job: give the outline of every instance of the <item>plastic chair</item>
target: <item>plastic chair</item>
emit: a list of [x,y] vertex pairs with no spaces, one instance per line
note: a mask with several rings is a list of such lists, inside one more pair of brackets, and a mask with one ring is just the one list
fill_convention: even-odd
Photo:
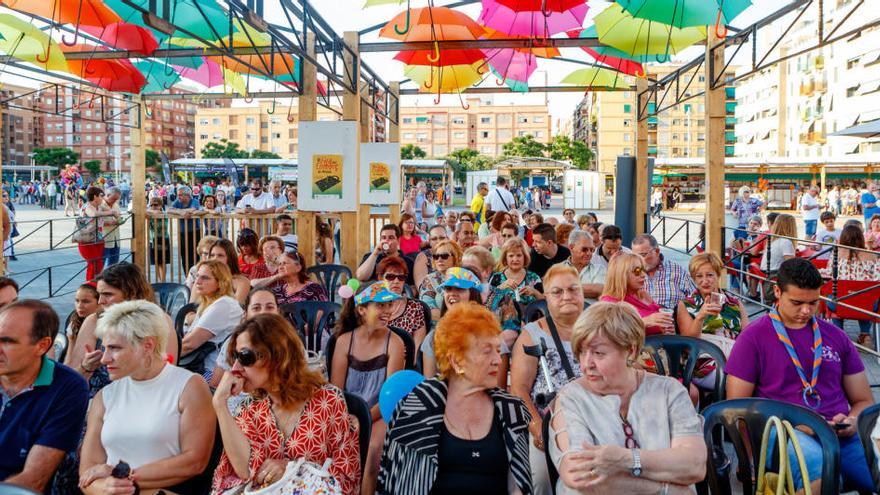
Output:
[[[389,326],[390,331],[400,337],[403,342],[405,350],[405,358],[404,369],[415,369],[415,359],[416,355],[415,342],[412,336],[405,331],[397,327]],[[332,380],[332,363],[336,345],[339,334],[335,331],[329,338],[324,348],[324,354],[327,364],[327,368],[328,380]]]
[[185,285],[174,283],[153,283],[152,286],[155,296],[155,302],[166,311],[169,315],[174,316],[179,312],[180,308],[189,303],[190,297],[190,290]]
[[330,300],[336,302],[338,296],[337,291],[340,286],[348,280],[352,278],[351,270],[345,265],[328,264],[321,264],[310,267],[306,270],[308,274],[314,275],[317,280],[324,288]]
[[[838,302],[877,313],[880,308],[880,282],[870,281],[837,280],[837,298]],[[870,321],[876,324],[880,319],[873,317],[862,312],[828,302],[827,307],[838,318],[866,321]],[[833,292],[833,281],[827,281],[820,289],[823,296],[831,297]]]
[[878,470],[877,459],[874,442],[871,438],[871,433],[875,426],[880,415],[880,404],[874,404],[863,410],[857,420],[857,430],[864,449],[866,460],[874,482],[875,492],[880,491],[880,470]]
[[349,414],[353,416],[357,419],[359,426],[359,443],[360,453],[361,473],[365,472],[363,468],[366,464],[366,459],[369,447],[371,433],[372,421],[370,410],[366,403],[359,397],[353,394],[347,392],[343,392],[344,397]]
[[34,491],[17,485],[9,484],[11,483],[0,482],[0,495],[40,495],[39,492]]
[[323,333],[332,329],[341,314],[341,304],[327,301],[305,301],[293,303],[284,304],[278,310],[292,323],[302,339],[306,349],[317,353],[321,350]]
[[[759,463],[760,448],[764,427],[769,417],[774,416],[790,421],[794,426],[805,426],[811,429],[821,445],[824,452],[822,470],[822,484],[821,495],[834,495],[839,493],[840,467],[840,451],[837,437],[823,417],[805,407],[767,399],[753,398],[742,398],[719,402],[708,406],[702,413],[704,420],[704,439],[709,449],[707,479],[712,494],[731,494],[729,474],[725,469],[716,470],[714,452],[722,452],[723,448],[719,441],[718,429],[724,432],[723,437],[732,443],[737,459],[737,478],[742,484],[742,493],[750,494],[755,492],[755,480]],[[774,455],[773,464],[779,463]]]
[[548,475],[551,485],[551,492],[555,495],[556,491],[557,482],[559,478],[559,473],[552,459],[549,446],[551,442],[550,435],[551,412],[555,406],[555,399],[550,404],[547,412],[544,416],[542,424],[542,440],[544,447],[544,456],[547,467]]
[[224,449],[220,429],[218,424],[215,433],[215,437],[210,456],[209,461],[205,469],[199,474],[174,486],[168,487],[168,490],[174,493],[198,495],[209,495],[211,491],[211,487],[214,473],[220,461]]
[[[717,402],[725,399],[725,378],[723,370],[726,363],[726,359],[722,350],[710,342],[698,338],[676,335],[652,335],[645,338],[645,350],[650,352],[657,366],[658,374],[672,377],[682,380],[684,387],[689,387],[694,376],[696,363],[699,357],[707,355],[713,359],[716,367],[714,388],[711,394],[711,402]],[[660,349],[664,351],[666,359],[661,359]]]
[[187,303],[179,309],[175,316],[174,323],[176,332],[179,340],[182,340],[184,335],[184,326],[186,317],[188,314],[196,312],[198,305],[197,303]]

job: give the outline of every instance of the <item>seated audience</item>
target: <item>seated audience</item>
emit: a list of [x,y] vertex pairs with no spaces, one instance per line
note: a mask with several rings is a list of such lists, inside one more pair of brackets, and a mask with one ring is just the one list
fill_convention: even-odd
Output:
[[469,268],[453,267],[446,271],[446,280],[441,284],[439,294],[441,299],[440,316],[432,321],[435,328],[431,329],[420,347],[423,361],[423,374],[427,377],[431,377],[437,374],[437,368],[434,349],[434,337],[437,324],[450,308],[460,303],[482,303],[482,296],[480,291],[481,283],[479,279]]
[[620,253],[614,257],[608,267],[608,273],[600,301],[613,302],[625,302],[634,307],[643,320],[646,328],[646,335],[663,334],[675,334],[672,310],[663,311],[661,306],[654,302],[650,294],[645,289],[646,271],[643,258],[633,253]]
[[249,279],[241,273],[236,256],[235,248],[232,242],[226,239],[220,239],[213,244],[210,249],[210,259],[219,261],[226,264],[229,269],[232,276],[232,284],[235,299],[241,303],[244,302],[251,288]]
[[[505,212],[496,212],[488,223],[488,231],[486,236],[480,238],[478,245],[482,246],[488,249],[501,248],[505,240],[503,233],[504,226],[508,224],[512,224],[512,218],[510,214]],[[518,232],[514,223],[513,236],[516,236]]]
[[276,296],[278,304],[286,304],[304,301],[329,301],[328,295],[322,285],[310,279],[306,270],[305,261],[299,252],[283,252],[280,258],[280,264],[278,272],[278,283],[271,289]]
[[454,240],[458,243],[461,248],[465,250],[477,244],[477,235],[474,229],[474,223],[465,219],[470,217],[461,216],[462,218],[458,225],[458,229],[456,232]]
[[632,242],[632,252],[642,257],[646,271],[646,290],[653,300],[663,308],[675,310],[681,300],[691,295],[695,291],[694,283],[687,271],[679,264],[665,258],[661,252],[656,238],[649,234],[642,234],[635,237]]
[[[412,274],[413,270],[412,259],[406,256],[399,248],[400,229],[397,225],[391,224],[385,224],[379,231],[380,238],[373,251],[364,255],[355,273],[355,277],[362,282],[376,280],[376,267],[384,258],[392,256],[399,256],[407,263],[408,273]],[[411,275],[407,279],[407,284],[414,285],[414,281]]]
[[487,285],[495,267],[495,262],[490,252],[481,246],[474,246],[465,251],[462,258],[462,266],[468,268],[478,276],[482,287],[489,287],[481,292],[483,304],[496,315],[501,325],[502,331],[502,339],[507,349],[511,348],[521,329],[520,317],[515,305],[515,293],[511,290]]
[[556,235],[558,244],[566,247],[569,243],[569,237],[572,231],[576,230],[576,226],[572,224],[566,223],[562,223],[556,227]]
[[792,215],[786,214],[780,214],[776,219],[771,228],[772,240],[762,256],[760,267],[765,273],[772,275],[778,270],[783,261],[796,257],[796,245],[797,231],[797,227],[795,219]]
[[527,269],[530,263],[529,248],[523,240],[518,237],[514,237],[505,241],[502,247],[499,260],[494,272],[489,279],[489,284],[495,288],[513,290],[515,299],[523,307],[538,299],[544,299],[543,287],[540,277]]
[[569,238],[569,248],[571,255],[567,263],[575,268],[578,273],[583,290],[584,296],[589,302],[594,302],[601,295],[605,281],[608,267],[598,264],[591,263],[594,257],[595,249],[591,235],[587,231],[579,230],[572,233]]
[[262,237],[259,243],[259,248],[262,255],[262,261],[257,263],[250,272],[251,287],[268,287],[273,288],[279,284],[282,277],[279,273],[280,264],[285,252],[284,241],[280,238],[273,235]]
[[421,301],[426,303],[432,314],[432,319],[435,321],[440,318],[440,307],[442,300],[441,285],[445,280],[448,268],[456,267],[461,265],[462,251],[456,242],[448,240],[444,241],[440,241],[432,250],[431,259],[432,257],[434,270],[426,276],[419,288],[419,297]]
[[419,235],[415,218],[411,215],[407,213],[403,213],[397,227],[400,229],[399,246],[400,251],[405,255],[416,255],[421,249],[422,239]]
[[249,279],[254,279],[253,272],[257,265],[262,264],[261,252],[259,248],[259,237],[255,231],[249,228],[242,228],[239,233],[236,240],[236,246],[240,254],[238,258],[239,271]]
[[407,264],[399,257],[390,257],[384,259],[376,269],[380,280],[385,282],[389,290],[401,297],[391,303],[391,315],[388,325],[403,330],[412,336],[417,348],[424,339],[427,332],[425,306],[417,299],[408,297],[404,292],[404,287],[407,276]]
[[[210,247],[220,238],[212,235],[206,235],[200,239],[196,247],[197,251],[198,261],[205,261],[210,259]],[[188,272],[186,277],[185,284],[191,291],[191,297],[190,302],[195,302],[195,297],[192,292],[193,284],[195,283],[196,277],[197,265],[193,265]]]
[[540,224],[532,229],[533,240],[532,249],[530,253],[530,262],[528,266],[529,271],[533,272],[539,277],[543,277],[551,266],[563,262],[569,258],[571,254],[568,248],[557,243],[556,230],[549,224]]
[[440,242],[448,239],[445,228],[439,224],[431,227],[428,231],[428,245],[415,256],[413,263],[413,271],[414,287],[420,287],[428,275],[433,271],[433,267],[431,263],[431,254],[436,245]]
[[[81,327],[85,319],[89,316],[97,312],[100,308],[98,301],[98,294],[95,284],[87,283],[80,286],[75,293],[74,306],[74,310],[69,317],[65,330],[67,346],[68,350],[72,349],[75,345]],[[66,352],[64,360],[65,365],[72,366],[71,360],[72,352]]]
[[718,336],[734,341],[748,323],[748,314],[743,304],[732,296],[726,294],[718,287],[723,264],[716,254],[708,252],[694,255],[689,263],[689,271],[691,278],[695,281],[697,290],[690,296],[682,300],[677,308],[676,317],[680,334],[698,338],[706,334]]

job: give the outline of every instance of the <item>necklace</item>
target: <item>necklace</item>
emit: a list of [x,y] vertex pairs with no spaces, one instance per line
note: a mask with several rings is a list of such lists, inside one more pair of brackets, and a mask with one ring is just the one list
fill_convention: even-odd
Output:
[[[305,403],[299,404],[299,406],[283,415],[280,414],[275,404],[270,404],[270,409],[276,424],[276,426],[285,444],[293,434],[299,422],[305,407]],[[289,427],[289,431],[284,430],[285,425]]]

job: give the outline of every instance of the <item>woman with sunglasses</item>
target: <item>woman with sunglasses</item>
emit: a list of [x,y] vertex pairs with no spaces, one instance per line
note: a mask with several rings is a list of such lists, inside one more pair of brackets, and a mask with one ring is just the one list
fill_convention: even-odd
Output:
[[634,365],[644,343],[644,322],[630,305],[605,302],[599,302],[587,309],[575,322],[571,340],[572,352],[577,357],[582,376],[561,389],[553,406],[548,449],[561,476],[556,485],[556,494],[573,495],[592,489],[604,493],[639,493],[690,494],[694,483],[704,479],[706,466],[707,449],[703,436],[702,421],[690,401],[686,389],[675,379],[645,372]]
[[240,254],[238,258],[238,263],[240,272],[249,279],[253,278],[252,274],[255,268],[263,262],[259,245],[259,238],[256,232],[249,228],[242,228],[239,233],[236,240],[236,246]]
[[281,255],[278,273],[280,282],[271,289],[276,298],[279,305],[305,301],[329,301],[328,296],[323,286],[315,281],[310,280],[306,270],[305,261],[301,253],[295,252],[285,252]]
[[506,240],[501,249],[499,261],[496,267],[496,272],[490,277],[489,284],[493,287],[512,290],[516,299],[523,308],[538,299],[544,299],[542,279],[536,274],[528,270],[530,259],[529,249],[525,241],[515,236]]
[[383,259],[377,266],[377,275],[380,280],[385,282],[390,290],[401,297],[392,303],[390,325],[405,331],[413,337],[417,348],[425,337],[427,331],[426,326],[425,310],[423,304],[417,300],[407,297],[403,292],[408,274],[407,264],[399,256],[392,256]]
[[603,291],[600,300],[613,303],[625,302],[632,306],[638,313],[644,322],[646,335],[665,334],[675,334],[675,329],[671,312],[663,312],[661,306],[654,302],[650,295],[645,289],[645,281],[647,274],[642,257],[631,253],[620,252],[612,258],[609,264]]
[[[134,493],[138,490],[166,489],[178,493],[192,493],[186,481],[202,473],[208,465],[214,440],[216,425],[211,409],[211,396],[207,384],[198,376],[182,368],[168,364],[164,358],[167,341],[165,314],[162,309],[152,302],[138,300],[119,303],[105,311],[98,325],[97,334],[103,341],[106,349],[101,359],[113,381],[94,397],[90,406],[86,432],[81,453],[79,485],[86,495],[102,495],[110,493]],[[115,466],[123,461],[129,465],[130,476],[122,478],[111,476]]]
[[[338,388],[327,384],[322,375],[308,368],[304,347],[290,323],[277,314],[259,314],[244,321],[231,335],[227,358],[232,370],[224,375],[214,395],[213,406],[218,419],[224,447],[220,462],[214,474],[212,493],[224,493],[249,481],[257,485],[268,485],[281,479],[288,463],[301,458],[321,466],[330,458],[329,473],[336,479],[345,495],[359,494],[360,467],[357,428],[351,425],[343,394]],[[228,405],[229,398],[244,392],[250,396],[231,414]]]
[[431,312],[433,320],[438,320],[441,315],[440,307],[442,302],[442,296],[439,296],[440,288],[444,281],[448,270],[461,265],[462,251],[456,242],[449,240],[445,240],[437,243],[432,250],[431,257],[433,264],[434,271],[428,274],[418,288],[419,299],[426,304]]
[[379,459],[385,434],[385,425],[378,406],[379,392],[386,379],[405,367],[405,350],[403,341],[389,329],[392,304],[401,297],[390,290],[386,282],[379,281],[365,287],[355,296],[345,301],[336,330],[337,339],[334,354],[326,357],[331,364],[331,382],[338,387],[363,399],[369,408],[373,422],[369,449],[365,466],[361,494],[375,494]]

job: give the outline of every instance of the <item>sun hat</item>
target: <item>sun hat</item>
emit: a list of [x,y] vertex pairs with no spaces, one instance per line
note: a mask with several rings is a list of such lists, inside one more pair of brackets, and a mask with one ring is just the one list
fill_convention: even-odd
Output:
[[446,274],[446,278],[440,287],[453,287],[461,289],[469,289],[474,288],[479,289],[482,285],[480,280],[471,270],[460,267],[452,267],[447,270]]
[[382,281],[383,282],[375,282],[356,295],[354,299],[356,305],[361,305],[373,302],[390,302],[401,298],[401,296],[390,290],[386,282]]

